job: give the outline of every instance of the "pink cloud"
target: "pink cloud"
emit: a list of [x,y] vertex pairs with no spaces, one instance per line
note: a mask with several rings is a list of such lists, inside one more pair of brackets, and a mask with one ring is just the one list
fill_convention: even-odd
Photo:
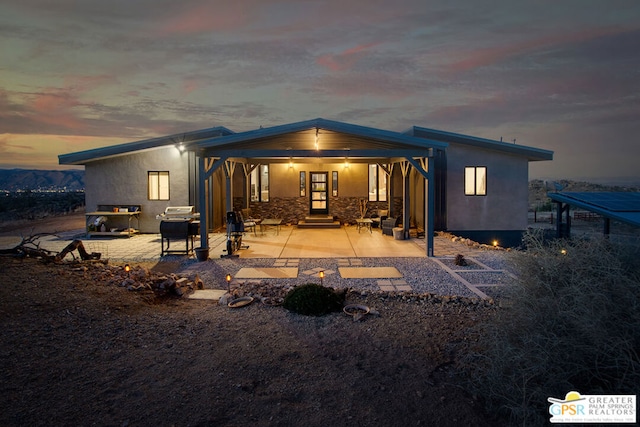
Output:
[[32,119],[36,122],[64,127],[70,130],[78,131],[85,127],[82,121],[78,118],[73,110],[83,104],[73,95],[67,91],[59,89],[51,89],[45,92],[36,94],[35,96],[27,106],[27,110],[31,110],[33,115]]
[[510,57],[522,55],[531,52],[544,48],[560,45],[582,42],[623,31],[618,28],[608,28],[606,29],[595,29],[569,34],[557,34],[544,37],[501,46],[473,51],[464,59],[453,63],[448,67],[450,72],[463,72],[501,62]]
[[252,7],[244,6],[242,2],[220,2],[217,4],[207,3],[195,6],[173,16],[163,25],[157,30],[161,35],[182,34],[190,34],[206,32],[218,30],[225,30],[234,29],[244,25],[248,22],[248,17],[251,13]]
[[332,71],[344,71],[352,68],[359,59],[372,47],[377,45],[377,43],[372,43],[370,44],[357,46],[335,55],[327,54],[321,56],[317,58],[316,62],[320,65]]

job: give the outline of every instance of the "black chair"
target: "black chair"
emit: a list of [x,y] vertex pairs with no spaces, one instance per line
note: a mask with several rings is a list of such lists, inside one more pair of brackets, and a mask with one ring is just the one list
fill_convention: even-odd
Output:
[[393,236],[393,228],[398,226],[402,224],[402,218],[403,217],[399,216],[396,218],[391,217],[386,219],[381,222],[382,230],[382,234],[385,235]]

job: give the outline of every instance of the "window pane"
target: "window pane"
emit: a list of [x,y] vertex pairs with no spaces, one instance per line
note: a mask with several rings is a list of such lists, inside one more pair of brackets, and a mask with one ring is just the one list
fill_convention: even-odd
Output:
[[338,195],[338,173],[337,171],[333,171],[332,174],[332,195],[335,197],[339,196]]
[[251,172],[249,177],[250,181],[250,199],[255,202],[259,201],[257,187],[258,189],[258,173],[257,168],[254,168]]
[[378,201],[387,201],[387,174],[383,171],[379,171],[378,178]]
[[148,172],[148,199],[151,200],[157,200],[159,196],[157,173],[153,172]]
[[465,195],[474,195],[475,193],[475,168],[473,167],[465,167]]
[[486,167],[477,167],[476,170],[476,195],[486,195]]
[[159,181],[158,186],[158,200],[169,200],[169,172],[159,172],[158,181]]
[[306,196],[306,175],[305,171],[301,171],[300,174],[300,196],[302,197]]
[[369,201],[377,201],[377,185],[378,179],[377,174],[378,170],[377,169],[377,165],[373,164],[369,164],[369,180],[368,184],[369,192]]
[[268,165],[260,165],[260,188],[261,194],[260,200],[264,202],[269,201],[269,170]]

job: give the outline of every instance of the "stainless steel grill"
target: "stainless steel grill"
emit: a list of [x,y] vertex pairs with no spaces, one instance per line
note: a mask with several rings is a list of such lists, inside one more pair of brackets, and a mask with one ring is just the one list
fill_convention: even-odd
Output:
[[[156,218],[161,220],[160,226],[161,240],[161,256],[172,253],[175,254],[185,254],[189,255],[193,254],[194,242],[194,238],[200,234],[200,228],[199,213],[196,213],[193,206],[176,206],[174,207],[167,207],[163,213],[156,216]],[[185,245],[184,249],[171,250],[170,247],[171,239],[184,241]]]

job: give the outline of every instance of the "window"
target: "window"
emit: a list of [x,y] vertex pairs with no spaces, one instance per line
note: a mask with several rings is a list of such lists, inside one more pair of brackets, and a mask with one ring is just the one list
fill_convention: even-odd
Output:
[[169,171],[148,171],[148,200],[169,200]]
[[306,195],[306,172],[304,171],[300,171],[300,195],[301,197],[305,197]]
[[338,172],[336,171],[332,171],[332,193],[333,197],[337,197],[338,195]]
[[387,201],[387,174],[376,164],[369,164],[369,201]]
[[487,167],[465,167],[465,195],[469,195],[486,196],[487,175]]
[[250,176],[251,201],[261,202],[265,202],[269,201],[269,165],[258,165],[258,167],[254,168]]

